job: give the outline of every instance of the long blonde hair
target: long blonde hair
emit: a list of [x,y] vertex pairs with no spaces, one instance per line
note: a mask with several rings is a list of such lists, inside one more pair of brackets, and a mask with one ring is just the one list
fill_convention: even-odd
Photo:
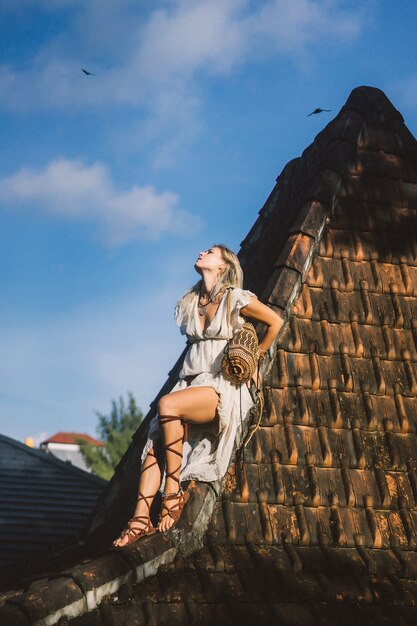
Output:
[[[226,264],[226,268],[209,294],[210,298],[214,298],[222,289],[237,287],[242,289],[243,283],[243,272],[238,258],[236,254],[226,246],[222,244],[214,244],[210,247],[220,249],[222,257]],[[202,278],[199,281],[186,291],[184,295],[180,298],[176,306],[176,311],[189,311],[200,291],[202,283]]]

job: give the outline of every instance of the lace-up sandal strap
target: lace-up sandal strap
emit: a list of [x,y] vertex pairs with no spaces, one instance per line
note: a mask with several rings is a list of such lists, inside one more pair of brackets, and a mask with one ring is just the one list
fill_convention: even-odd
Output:
[[[171,471],[170,472],[166,470],[166,478],[170,478],[173,479],[180,487],[180,481],[179,474],[181,469],[182,461],[176,468]],[[173,453],[177,451],[175,451],[170,450],[167,445],[166,449]],[[179,454],[177,455],[181,457],[182,460],[182,455],[178,453]]]
[[180,442],[184,442],[184,437],[187,433],[187,423],[182,417],[178,416],[167,416],[161,415],[159,417],[161,425],[171,422],[175,421],[179,421],[183,424],[184,430],[183,435],[177,439],[164,444],[164,448],[166,453],[170,453],[178,456],[181,461],[177,467],[173,470],[169,472],[166,472],[166,478],[172,478],[180,487],[179,473],[181,469],[183,454],[182,456],[182,452],[171,448]]
[[[138,493],[138,497],[137,502],[144,500],[149,512],[150,512],[151,507],[154,496],[154,495],[145,496],[142,492],[139,491]],[[151,500],[151,503],[148,502],[148,500]],[[140,517],[146,517],[144,516],[137,516]]]
[[[168,423],[174,421],[179,421],[182,423],[184,430],[183,437],[181,438],[183,442],[189,441],[188,440],[188,422],[183,418],[179,416],[164,416],[162,414],[159,418],[161,424]],[[177,440],[177,441],[173,443],[176,443],[180,440]],[[168,444],[172,446],[172,443]]]
[[[141,537],[149,534],[153,534],[156,530],[153,526],[148,516],[139,515],[134,517],[129,520],[126,528],[121,534],[120,538],[127,536],[129,543],[135,541]],[[142,527],[136,528],[133,526],[141,523]]]
[[144,529],[145,529],[150,525],[148,517],[143,515],[139,515],[130,519],[127,524],[126,529],[124,529],[121,536],[125,536],[131,532],[136,533],[143,529],[138,529],[133,528],[134,523],[135,524],[142,524]]
[[[160,520],[167,515],[176,522],[180,515],[184,506],[189,498],[189,492],[183,492],[181,487],[178,492],[174,493],[162,493],[162,503],[160,515],[159,520]],[[176,504],[169,508],[166,503],[174,499],[178,500]]]
[[[146,496],[140,491],[138,491],[138,497],[137,502],[141,501],[139,500],[144,500],[149,512],[150,512],[151,507],[154,496],[154,494],[153,494]],[[158,465],[158,462],[154,453],[152,452],[148,452],[148,456],[155,458],[154,462],[150,464],[143,468],[142,467],[141,474],[142,474],[151,468],[156,465]],[[151,500],[151,503],[148,502],[148,500]],[[142,516],[137,516],[140,517]]]
[[[150,469],[156,465],[158,465],[158,461],[155,454],[153,452],[149,451],[147,454],[146,458],[150,457],[154,459],[154,461],[144,467],[142,463],[141,471],[141,475],[143,475],[146,471]],[[139,491],[139,495],[141,495],[140,493]]]
[[154,459],[154,461],[148,465],[147,464],[144,468],[142,465],[141,471],[142,473],[146,471],[156,465],[158,465],[158,460],[157,462],[156,456],[152,450],[151,450],[147,453],[146,458],[148,458],[149,457]]
[[[129,520],[126,527],[122,532],[118,540],[118,541],[127,537],[127,542],[123,546],[119,546],[114,541],[113,544],[116,547],[123,547],[140,539],[141,537],[153,534],[156,532],[156,528],[152,524],[149,517],[143,515],[139,515],[134,517]],[[134,527],[134,525],[138,525],[142,525],[137,528]]]
[[165,447],[165,451],[178,456],[181,460],[179,464],[175,469],[170,472],[166,471],[166,477],[172,478],[176,483],[180,484],[179,478],[175,475],[180,471],[181,467],[182,461],[182,453],[176,450],[172,450],[171,447],[172,446],[182,441],[182,438],[180,438],[171,442],[170,442],[163,447]]
[[169,493],[161,492],[161,497],[165,500],[173,499],[180,496],[184,494],[182,487],[180,487],[178,491]]

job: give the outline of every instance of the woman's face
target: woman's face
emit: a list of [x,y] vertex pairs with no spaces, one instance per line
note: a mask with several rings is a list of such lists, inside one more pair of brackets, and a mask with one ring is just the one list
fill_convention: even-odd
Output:
[[226,268],[226,264],[222,256],[221,249],[217,247],[214,247],[202,252],[201,251],[194,266],[197,272],[199,273],[203,270],[211,270],[217,274],[221,274],[224,270]]

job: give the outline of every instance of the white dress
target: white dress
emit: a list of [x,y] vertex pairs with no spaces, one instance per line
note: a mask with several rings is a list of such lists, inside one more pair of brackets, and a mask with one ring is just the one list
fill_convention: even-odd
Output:
[[[230,320],[230,328],[228,328],[227,302],[229,291],[225,293],[213,319],[204,333],[201,328],[196,297],[194,304],[187,313],[178,303],[175,312],[175,318],[182,334],[186,334],[191,344],[186,354],[177,384],[173,387],[172,391],[184,389],[188,386],[205,386],[213,387],[219,396],[217,411],[219,419],[207,424],[189,424],[188,433],[188,441],[184,443],[180,480],[185,481],[193,479],[209,482],[217,481],[226,473],[236,438],[241,435],[241,426],[254,402],[246,384],[236,387],[224,377],[221,371],[221,363],[224,349],[228,339],[236,328],[244,323],[244,319],[239,315],[240,309],[250,303],[254,293],[234,287],[231,291]],[[158,415],[151,422],[147,441],[142,456],[142,463],[147,453],[160,439],[161,435]],[[190,382],[183,379],[191,376],[196,376]],[[160,489],[166,481],[164,476]]]

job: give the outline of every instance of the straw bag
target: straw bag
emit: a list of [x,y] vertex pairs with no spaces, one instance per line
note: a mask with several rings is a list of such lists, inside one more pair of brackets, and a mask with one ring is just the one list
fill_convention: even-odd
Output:
[[[237,386],[241,385],[249,380],[253,375],[256,370],[259,357],[258,340],[254,326],[247,321],[243,326],[236,330],[226,345],[221,365],[221,369],[225,378]],[[230,289],[228,296],[228,307],[227,311],[228,329],[230,329],[230,310],[232,293]]]

